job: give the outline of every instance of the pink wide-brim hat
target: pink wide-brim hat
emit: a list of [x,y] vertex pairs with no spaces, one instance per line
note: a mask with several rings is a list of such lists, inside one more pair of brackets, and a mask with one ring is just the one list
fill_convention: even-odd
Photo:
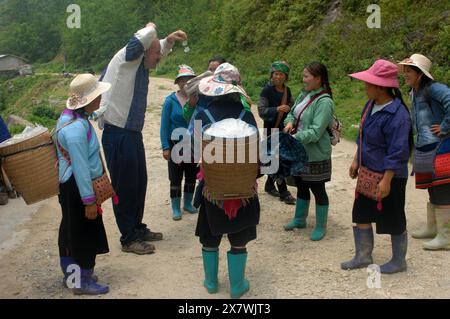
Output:
[[351,74],[349,74],[350,77],[378,86],[392,88],[399,88],[398,75],[398,69],[397,65],[393,63],[382,59],[378,59],[368,70]]

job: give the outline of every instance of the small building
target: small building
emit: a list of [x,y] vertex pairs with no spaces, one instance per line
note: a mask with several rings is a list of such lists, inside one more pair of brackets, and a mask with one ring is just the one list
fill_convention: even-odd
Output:
[[8,76],[25,75],[32,75],[32,67],[28,64],[26,59],[12,55],[6,54],[4,55],[0,55],[0,75]]

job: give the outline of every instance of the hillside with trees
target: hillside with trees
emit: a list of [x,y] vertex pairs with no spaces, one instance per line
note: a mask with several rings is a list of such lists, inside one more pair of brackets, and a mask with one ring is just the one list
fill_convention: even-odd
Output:
[[[97,1],[77,0],[81,10],[81,28],[68,29],[66,22],[70,15],[66,10],[72,0],[2,0],[0,4],[0,52],[22,56],[36,64],[38,71],[49,73],[60,73],[63,69],[63,61],[65,56],[69,72],[81,72],[90,69],[100,72],[117,50],[124,46],[133,33],[150,21],[155,21],[161,37],[177,29],[182,29],[188,33],[190,52],[186,54],[178,44],[171,55],[163,61],[153,75],[174,77],[177,64],[185,63],[190,65],[199,73],[205,69],[209,57],[220,54],[240,68],[245,87],[255,101],[262,87],[268,81],[268,69],[272,61],[282,59],[290,63],[292,70],[289,84],[297,95],[301,85],[302,68],[306,63],[317,60],[328,66],[335,91],[338,115],[342,115],[347,135],[352,136],[351,125],[358,121],[359,109],[355,108],[363,102],[364,96],[361,86],[348,80],[347,74],[370,66],[375,59],[381,57],[397,61],[418,51],[430,57],[434,64],[432,71],[436,78],[445,83],[450,83],[450,3],[446,1],[378,0],[307,0],[176,0],[130,1],[108,0]],[[366,22],[370,15],[366,8],[371,4],[378,4],[381,9],[381,28],[369,29]],[[11,105],[4,105],[0,96],[0,107],[4,112]]]

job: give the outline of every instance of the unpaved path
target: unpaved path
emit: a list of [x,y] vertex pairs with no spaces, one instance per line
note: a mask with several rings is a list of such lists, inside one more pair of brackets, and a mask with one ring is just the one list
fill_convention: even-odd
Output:
[[[341,261],[351,258],[354,249],[351,225],[351,212],[355,182],[348,178],[347,170],[355,150],[354,143],[344,141],[333,149],[333,181],[327,185],[331,204],[328,232],[324,240],[317,242],[310,241],[309,236],[314,224],[314,211],[310,212],[308,229],[285,232],[282,226],[292,217],[294,209],[265,194],[262,189],[264,178],[260,182],[261,222],[258,228],[258,239],[249,244],[247,273],[251,288],[246,298],[450,298],[449,252],[426,252],[421,249],[422,241],[410,239],[408,257],[408,272],[381,277],[381,289],[368,289],[366,283],[368,274],[365,269],[348,272],[340,270],[339,265]],[[122,253],[119,244],[119,232],[109,203],[104,206],[104,215],[111,253],[98,257],[96,270],[102,282],[110,284],[111,291],[108,295],[98,298],[228,298],[229,285],[226,268],[226,255],[229,245],[225,238],[221,246],[219,276],[220,292],[210,296],[202,286],[203,272],[200,244],[194,234],[196,215],[184,215],[181,222],[172,222],[169,201],[169,184],[167,174],[167,165],[161,155],[159,140],[159,126],[162,101],[175,88],[171,80],[152,78],[144,135],[149,181],[144,221],[154,230],[164,232],[165,240],[156,243],[156,254],[141,256]],[[60,208],[56,197],[28,208],[20,199],[13,200],[9,205],[0,207],[0,298],[91,298],[73,296],[68,290],[62,287],[58,256],[57,240],[60,217]],[[415,190],[411,178],[407,190],[407,205],[408,229],[415,229],[425,221],[426,192]],[[374,261],[380,264],[388,260],[391,254],[389,236],[375,236]]]

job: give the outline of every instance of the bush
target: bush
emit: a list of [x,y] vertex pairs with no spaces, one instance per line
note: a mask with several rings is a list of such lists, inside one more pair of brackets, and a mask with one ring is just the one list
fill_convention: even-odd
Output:
[[11,125],[8,130],[9,130],[9,131],[11,135],[11,136],[22,133],[25,128],[25,126],[17,124],[15,125]]
[[55,111],[55,110],[49,107],[44,105],[42,105],[35,107],[32,111],[32,115],[38,117],[49,119],[57,120],[58,119],[58,115]]

